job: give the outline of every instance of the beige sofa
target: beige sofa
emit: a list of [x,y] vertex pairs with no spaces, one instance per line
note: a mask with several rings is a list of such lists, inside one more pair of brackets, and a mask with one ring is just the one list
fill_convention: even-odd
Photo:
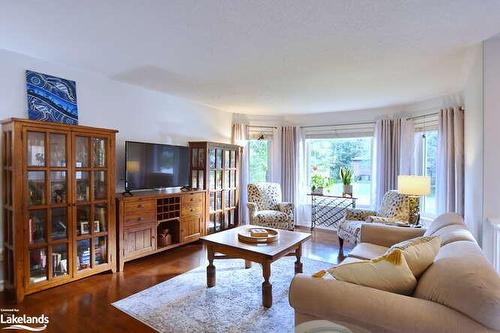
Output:
[[455,214],[444,214],[436,219],[427,230],[421,229],[394,227],[376,224],[364,224],[361,231],[361,241],[351,252],[343,263],[376,257],[383,254],[389,246],[404,240],[424,235],[436,235],[442,238],[442,246],[434,262],[422,275],[412,296],[405,296],[336,280],[316,278],[303,274],[298,274],[293,280],[290,287],[290,304],[295,310],[295,324],[315,320],[328,320],[346,326],[354,332],[493,332],[500,330],[500,278],[484,256],[480,248],[464,224],[462,218]]

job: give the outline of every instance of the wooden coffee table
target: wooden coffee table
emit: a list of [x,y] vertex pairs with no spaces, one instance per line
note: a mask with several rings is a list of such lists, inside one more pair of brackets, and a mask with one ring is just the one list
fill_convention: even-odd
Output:
[[209,263],[207,267],[207,287],[214,287],[216,282],[216,272],[214,264],[214,259],[230,259],[239,258],[245,260],[245,268],[251,268],[252,261],[261,264],[263,269],[262,298],[263,306],[269,308],[272,306],[272,286],[270,282],[271,268],[271,263],[285,256],[292,255],[296,257],[295,268],[295,273],[302,273],[302,265],[301,261],[302,249],[302,243],[309,239],[311,235],[307,233],[279,230],[279,239],[273,243],[267,244],[249,244],[238,241],[238,233],[241,228],[248,228],[248,225],[231,229],[217,233],[202,237],[202,241],[207,245]]

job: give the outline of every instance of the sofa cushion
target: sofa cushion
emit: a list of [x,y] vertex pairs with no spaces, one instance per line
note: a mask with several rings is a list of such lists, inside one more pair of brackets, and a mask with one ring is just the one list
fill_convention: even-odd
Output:
[[500,278],[488,262],[475,242],[467,241],[456,241],[443,246],[440,250],[433,263],[424,273],[419,280],[414,296],[445,305],[466,315],[487,327],[500,331]]
[[339,265],[328,270],[328,272],[337,280],[356,284],[390,292],[407,295],[411,294],[416,286],[417,282],[406,261],[401,251],[397,249],[384,256],[369,260],[365,260]]
[[361,259],[372,259],[384,255],[388,249],[387,247],[377,245],[369,243],[360,243],[349,253],[349,257],[353,257]]
[[289,218],[287,214],[279,211],[271,210],[262,210],[255,213],[252,223],[256,225],[264,226],[281,229],[285,229],[289,228]]
[[457,224],[454,224],[443,227],[432,234],[439,237],[440,237],[442,241],[441,246],[443,246],[456,241],[469,241],[476,242],[473,236],[470,231],[466,229],[465,225]]
[[431,236],[440,229],[446,227],[446,226],[456,224],[465,226],[462,216],[459,215],[455,213],[446,213],[437,217],[429,226],[424,234],[424,236]]
[[395,249],[400,249],[403,253],[408,264],[408,265],[415,276],[418,279],[421,275],[433,262],[440,248],[441,243],[441,239],[435,236],[429,237],[423,236],[401,242],[394,245],[389,249],[387,253]]

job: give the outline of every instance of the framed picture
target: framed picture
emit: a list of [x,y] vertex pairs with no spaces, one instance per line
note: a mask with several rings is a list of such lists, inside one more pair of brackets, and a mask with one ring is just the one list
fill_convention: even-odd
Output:
[[95,220],[94,223],[94,231],[95,233],[99,233],[100,231],[100,222],[99,220]]
[[28,113],[29,120],[36,120],[63,123],[73,125],[78,125],[78,113],[76,91],[76,82],[69,80],[45,74],[27,70],[26,75]]
[[90,232],[89,229],[89,223],[87,221],[84,221],[80,222],[80,231],[82,235],[84,234],[88,234]]

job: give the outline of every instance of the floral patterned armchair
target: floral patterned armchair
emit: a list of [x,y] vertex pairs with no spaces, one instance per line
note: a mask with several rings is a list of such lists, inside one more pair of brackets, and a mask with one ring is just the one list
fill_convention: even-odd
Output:
[[376,211],[360,209],[347,209],[344,218],[339,224],[337,231],[340,245],[340,249],[342,252],[344,240],[354,245],[359,241],[361,227],[363,223],[371,223],[394,224],[399,223],[410,224],[410,199],[408,195],[394,191],[389,191],[384,195],[380,209]]
[[294,230],[294,208],[293,203],[282,202],[281,186],[277,183],[257,183],[248,185],[248,201],[247,205],[249,210],[250,224],[280,229]]

